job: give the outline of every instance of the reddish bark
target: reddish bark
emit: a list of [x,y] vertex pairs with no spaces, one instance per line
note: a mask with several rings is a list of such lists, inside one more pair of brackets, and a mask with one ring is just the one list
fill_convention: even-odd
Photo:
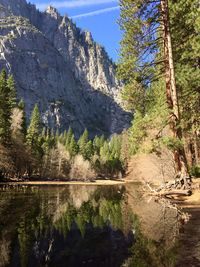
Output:
[[[165,73],[166,93],[167,101],[169,110],[171,111],[169,125],[170,123],[170,128],[172,132],[173,137],[178,140],[182,140],[182,132],[179,124],[180,122],[180,117],[178,100],[177,93],[175,76],[174,69],[173,57],[171,39],[169,20],[168,0],[161,0],[162,27],[163,29],[163,39],[164,61]],[[177,174],[185,180],[185,183],[187,183],[186,179],[189,175],[188,174],[187,160],[186,159],[184,148],[174,148],[174,158],[176,165]]]

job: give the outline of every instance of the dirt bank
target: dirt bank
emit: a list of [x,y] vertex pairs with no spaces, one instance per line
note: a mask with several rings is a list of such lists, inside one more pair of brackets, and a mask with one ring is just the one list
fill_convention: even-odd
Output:
[[182,208],[195,208],[199,207],[200,209],[200,180],[199,178],[197,179],[193,179],[191,191],[192,191],[192,194],[188,196],[178,195],[177,196],[175,195],[173,196],[172,201],[179,205]]
[[[183,208],[183,211],[188,213],[190,215],[190,219],[188,223],[184,225],[180,231],[180,234],[178,242],[178,248],[179,246],[178,253],[178,257],[176,267],[199,267],[200,265],[200,208],[199,195],[198,198],[198,202],[196,198],[197,194],[193,200],[191,197],[187,200],[189,205],[189,207],[187,208]],[[192,205],[191,203],[196,203]]]
[[131,158],[128,164],[127,174],[125,178],[127,181],[142,182],[148,182],[152,183],[156,185],[159,185],[173,179],[174,175],[175,177],[175,172],[173,160],[172,156],[168,150],[161,152],[163,153],[158,156],[158,155],[154,153],[148,154],[139,154],[131,157]]

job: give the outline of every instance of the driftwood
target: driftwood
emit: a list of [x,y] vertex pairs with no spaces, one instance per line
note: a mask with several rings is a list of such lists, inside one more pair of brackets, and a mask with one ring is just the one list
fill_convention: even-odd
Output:
[[185,184],[183,179],[182,178],[176,179],[173,181],[171,181],[163,185],[156,189],[157,193],[158,192],[164,189],[167,190],[165,189],[171,190],[176,189],[180,189],[182,190],[187,189],[189,190],[191,186],[191,177],[187,177],[186,179],[187,183],[187,185]]
[[153,189],[149,183],[146,183],[146,185],[150,191],[150,194],[153,195],[170,198],[170,197],[177,196],[189,196],[193,193],[192,192],[189,187],[186,189],[184,184],[181,183],[181,180],[174,180],[176,181],[165,183],[167,184],[163,185],[156,189]]
[[162,193],[162,191],[158,193],[157,194],[161,196],[165,196],[166,197],[175,195],[178,196],[190,196],[192,194],[191,190],[173,190],[165,191],[165,189]]

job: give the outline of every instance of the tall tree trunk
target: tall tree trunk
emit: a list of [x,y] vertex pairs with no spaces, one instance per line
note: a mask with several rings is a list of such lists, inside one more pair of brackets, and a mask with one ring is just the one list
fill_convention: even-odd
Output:
[[[170,117],[170,128],[172,132],[174,138],[178,140],[182,140],[182,131],[179,124],[180,122],[180,117],[178,99],[176,87],[176,84],[174,68],[172,48],[170,29],[169,21],[169,17],[168,0],[161,0],[161,13],[162,17],[163,37],[164,54],[165,74],[166,92],[168,107],[171,112]],[[174,148],[174,158],[176,165],[177,174],[184,179],[184,183],[187,184],[188,171],[187,162],[185,154],[184,148]]]
[[182,137],[184,137],[184,147],[187,160],[188,166],[191,167],[193,166],[194,161],[193,157],[194,159],[194,155],[193,155],[194,153],[193,142],[190,136],[191,135],[186,134]]
[[193,131],[194,148],[195,161],[195,165],[200,165],[200,143],[198,135],[196,130]]

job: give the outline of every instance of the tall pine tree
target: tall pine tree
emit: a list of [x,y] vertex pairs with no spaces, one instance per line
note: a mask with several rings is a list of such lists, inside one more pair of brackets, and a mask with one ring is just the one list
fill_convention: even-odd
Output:
[[10,146],[11,142],[11,116],[12,112],[11,97],[11,91],[9,87],[8,86],[7,79],[7,75],[5,70],[3,70],[0,75],[0,141],[3,145],[8,146]]
[[27,137],[26,135],[27,144],[32,150],[32,152],[37,152],[38,150],[39,141],[39,137],[41,130],[41,122],[39,109],[37,103],[34,107],[31,117],[29,126],[27,130]]
[[[173,53],[172,34],[172,30],[170,22],[170,9],[168,5],[168,0],[159,0],[155,1],[147,0],[121,0],[121,15],[120,24],[125,33],[121,45],[121,61],[118,70],[121,78],[125,84],[125,88],[130,88],[129,92],[134,96],[141,98],[145,88],[147,89],[152,82],[159,79],[159,78],[164,79],[165,83],[166,98],[169,114],[168,122],[174,139],[174,144],[181,144],[183,132],[181,126],[180,101],[180,96],[177,91],[177,86],[175,72]],[[184,178],[188,177],[188,171],[184,148],[180,145],[174,145],[174,158],[176,165],[177,174]],[[196,1],[192,1],[193,9],[198,7],[198,3]],[[143,100],[140,106],[135,108],[139,110],[142,110]],[[179,45],[182,45],[182,40],[179,39]],[[173,7],[174,1],[169,1]],[[186,18],[190,18],[188,14]]]
[[169,1],[169,12],[171,31],[173,55],[174,60],[177,89],[179,98],[181,119],[181,124],[183,131],[184,142],[186,150],[186,154],[190,165],[200,165],[200,108],[199,110],[200,102],[200,95],[199,91],[200,77],[200,37],[199,33],[200,29],[200,14],[199,1],[195,0],[181,0],[177,1]]
[[21,126],[23,136],[25,137],[27,132],[26,116],[25,109],[25,103],[23,99],[22,98],[18,104],[18,108],[22,111],[23,114]]
[[7,85],[9,93],[9,102],[10,106],[12,109],[16,107],[16,102],[17,104],[16,97],[16,92],[15,83],[14,79],[12,75],[10,75],[7,80]]

